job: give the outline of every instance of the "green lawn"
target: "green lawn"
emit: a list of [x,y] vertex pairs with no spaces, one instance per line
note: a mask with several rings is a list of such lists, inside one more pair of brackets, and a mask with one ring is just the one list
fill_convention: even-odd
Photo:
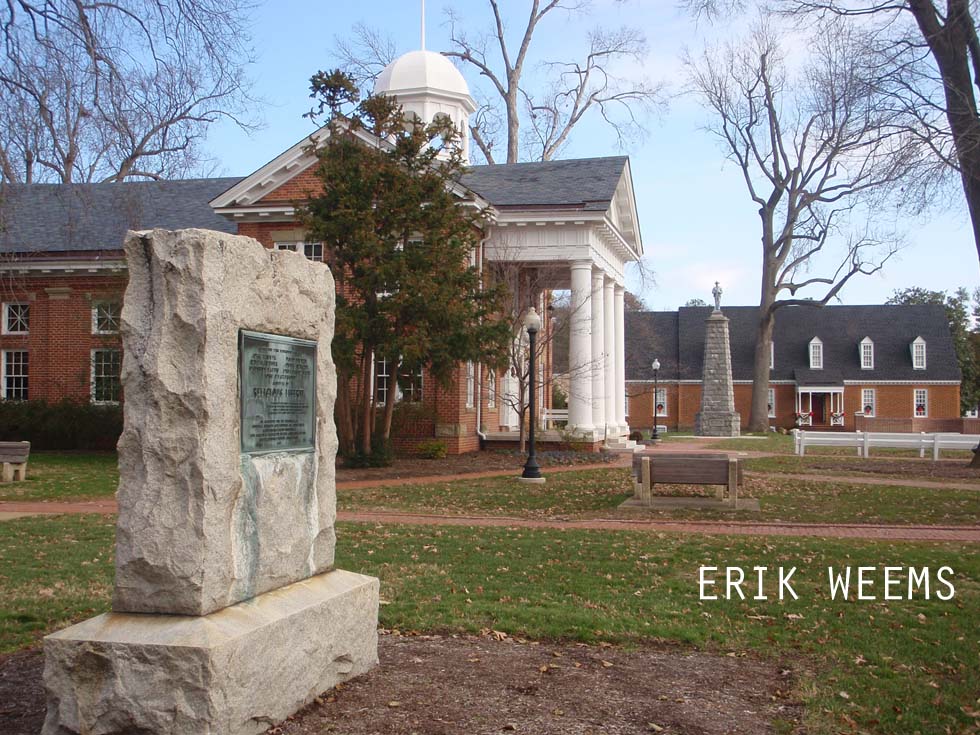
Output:
[[[666,519],[719,520],[729,519],[817,523],[854,523],[976,525],[980,519],[980,491],[848,484],[784,479],[778,476],[746,478],[741,495],[760,499],[761,513],[745,514],[720,510],[618,511],[619,504],[633,493],[630,470],[620,468],[548,474],[544,485],[524,485],[511,477],[338,491],[339,510],[382,510],[463,515],[500,515],[537,518],[614,517],[618,515]],[[657,486],[660,492],[681,494],[695,492],[694,488],[678,486]]]
[[[697,647],[729,655],[760,655],[782,662],[796,674],[796,694],[805,702],[810,733],[969,733],[974,726],[980,678],[980,545],[899,544],[803,539],[710,537],[608,532],[413,527],[339,524],[337,566],[379,576],[382,581],[381,625],[399,630],[476,632],[489,629],[530,638],[625,644],[666,643]],[[18,519],[0,524],[0,650],[9,651],[36,642],[40,634],[106,609],[110,600],[112,520],[93,516]],[[920,599],[885,602],[832,601],[826,586],[827,565],[953,567],[954,600]],[[776,601],[774,580],[765,586],[771,601],[699,601],[696,588],[699,565],[798,566],[793,582],[799,601]],[[880,578],[872,589],[881,593]]]
[[118,485],[117,457],[115,453],[31,452],[26,481],[0,485],[0,501],[54,501],[113,497]]

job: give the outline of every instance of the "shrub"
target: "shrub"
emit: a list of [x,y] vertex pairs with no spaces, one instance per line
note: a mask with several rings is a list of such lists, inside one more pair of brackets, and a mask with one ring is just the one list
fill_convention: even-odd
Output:
[[417,455],[426,459],[442,459],[447,456],[448,450],[446,443],[440,440],[429,440],[421,443],[417,445],[416,450]]
[[369,455],[359,451],[352,455],[348,455],[344,457],[344,467],[357,469],[362,468],[385,467],[389,466],[393,463],[394,455],[392,445],[390,441],[385,441],[381,436],[375,436],[372,440],[372,450]]
[[31,441],[32,449],[51,450],[114,450],[122,430],[122,408],[118,405],[100,405],[68,400],[52,403],[41,400],[24,401],[0,401],[0,441]]

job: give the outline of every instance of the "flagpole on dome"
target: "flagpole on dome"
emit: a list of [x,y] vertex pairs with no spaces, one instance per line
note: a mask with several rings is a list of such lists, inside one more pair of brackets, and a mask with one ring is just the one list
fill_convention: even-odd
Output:
[[426,38],[425,15],[425,0],[421,0],[421,50],[426,50]]

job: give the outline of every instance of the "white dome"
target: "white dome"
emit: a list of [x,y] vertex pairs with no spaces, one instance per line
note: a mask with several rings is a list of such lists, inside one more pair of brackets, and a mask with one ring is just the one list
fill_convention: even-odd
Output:
[[396,95],[400,92],[424,90],[469,97],[469,89],[464,77],[448,58],[436,52],[419,50],[410,52],[400,57],[387,66],[377,78],[374,88],[374,94]]

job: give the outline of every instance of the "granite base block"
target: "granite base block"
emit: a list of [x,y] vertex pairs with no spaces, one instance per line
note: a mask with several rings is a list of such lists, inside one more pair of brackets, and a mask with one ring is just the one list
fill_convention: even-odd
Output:
[[336,569],[201,617],[112,613],[104,614],[44,638],[45,676],[49,706],[42,735],[254,735],[285,719],[334,685],[368,671],[377,664],[377,626],[379,587],[378,579]]

